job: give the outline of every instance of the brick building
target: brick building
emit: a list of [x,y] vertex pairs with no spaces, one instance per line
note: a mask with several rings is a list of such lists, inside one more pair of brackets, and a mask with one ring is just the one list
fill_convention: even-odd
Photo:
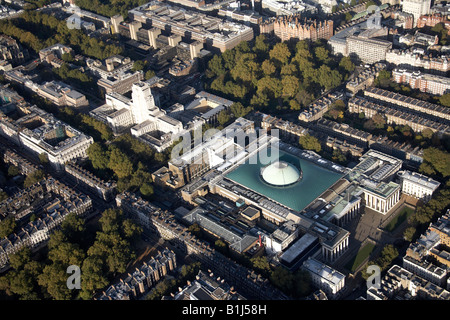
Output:
[[277,37],[284,41],[294,38],[301,40],[308,39],[315,41],[319,39],[330,39],[333,35],[333,21],[331,20],[322,21],[302,19],[298,16],[282,16],[277,18],[274,22],[274,32]]

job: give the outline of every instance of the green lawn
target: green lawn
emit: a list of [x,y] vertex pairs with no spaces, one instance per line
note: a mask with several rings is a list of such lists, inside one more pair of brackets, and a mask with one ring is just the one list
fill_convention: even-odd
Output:
[[384,229],[385,231],[390,232],[394,231],[397,227],[403,223],[408,217],[414,213],[414,209],[411,208],[406,206],[402,208],[401,212],[396,215],[389,223]]
[[361,264],[371,253],[375,248],[375,244],[369,242],[363,246],[358,252],[355,256],[355,257],[350,260],[346,265],[346,268],[351,271],[349,272],[354,272]]

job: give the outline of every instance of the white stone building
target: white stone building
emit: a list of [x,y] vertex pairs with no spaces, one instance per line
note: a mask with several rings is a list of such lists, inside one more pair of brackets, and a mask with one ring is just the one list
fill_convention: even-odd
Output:
[[345,286],[345,276],[341,273],[327,265],[313,258],[309,258],[303,263],[302,268],[310,273],[313,285],[324,291],[328,295],[331,297],[336,297],[339,293]]
[[433,194],[437,189],[439,187],[440,183],[424,175],[406,170],[398,172],[398,176],[402,187],[402,192],[405,194],[421,200],[427,203],[431,198]]
[[417,24],[418,19],[419,21],[420,16],[430,14],[431,4],[431,0],[403,0],[402,3],[402,11],[408,13],[412,14],[414,17],[413,26],[415,27]]

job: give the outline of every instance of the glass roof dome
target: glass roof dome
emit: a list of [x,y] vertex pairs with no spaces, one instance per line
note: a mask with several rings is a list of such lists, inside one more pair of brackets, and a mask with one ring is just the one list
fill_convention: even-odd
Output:
[[263,181],[271,185],[276,186],[288,186],[293,184],[301,180],[302,176],[302,172],[293,165],[287,162],[283,161],[276,161],[265,167],[261,169],[261,177]]

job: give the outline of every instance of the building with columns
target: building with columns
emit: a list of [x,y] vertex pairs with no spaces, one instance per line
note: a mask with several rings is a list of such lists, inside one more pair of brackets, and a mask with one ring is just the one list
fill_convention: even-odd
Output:
[[431,198],[433,194],[436,190],[439,187],[440,183],[431,178],[424,175],[406,170],[397,173],[399,179],[402,186],[402,192],[413,197],[421,200],[424,202],[428,202]]
[[131,134],[139,138],[143,141],[147,143],[153,148],[160,152],[169,146],[184,130],[183,123],[167,115],[166,112],[158,107],[158,97],[153,94],[150,82],[140,81],[132,84],[131,91],[131,99],[114,92],[105,95],[106,104],[99,107],[91,111],[97,119],[101,119],[109,125],[115,134],[118,134],[129,128],[131,129]]
[[308,260],[304,262],[302,268],[306,271],[311,275],[311,279],[313,284],[318,287],[331,297],[336,298],[345,285],[345,276],[341,273],[327,265],[313,258],[309,258]]
[[364,192],[364,199],[366,208],[368,208],[384,214],[388,212],[399,202],[400,198],[400,194],[401,190],[400,185],[394,182],[390,182],[386,184],[384,183],[380,184],[366,185]]
[[364,156],[360,158],[360,163],[350,172],[346,178],[355,183],[358,183],[362,191],[360,194],[363,198],[365,207],[376,211],[383,214],[387,213],[399,202],[400,198],[401,186],[392,181],[396,174],[400,169],[402,165],[402,160],[374,150],[369,150]]
[[333,262],[338,258],[345,252],[348,247],[349,243],[349,237],[344,237],[343,239],[333,246],[330,246],[325,243],[322,243],[322,251],[321,251],[323,259],[328,262]]

